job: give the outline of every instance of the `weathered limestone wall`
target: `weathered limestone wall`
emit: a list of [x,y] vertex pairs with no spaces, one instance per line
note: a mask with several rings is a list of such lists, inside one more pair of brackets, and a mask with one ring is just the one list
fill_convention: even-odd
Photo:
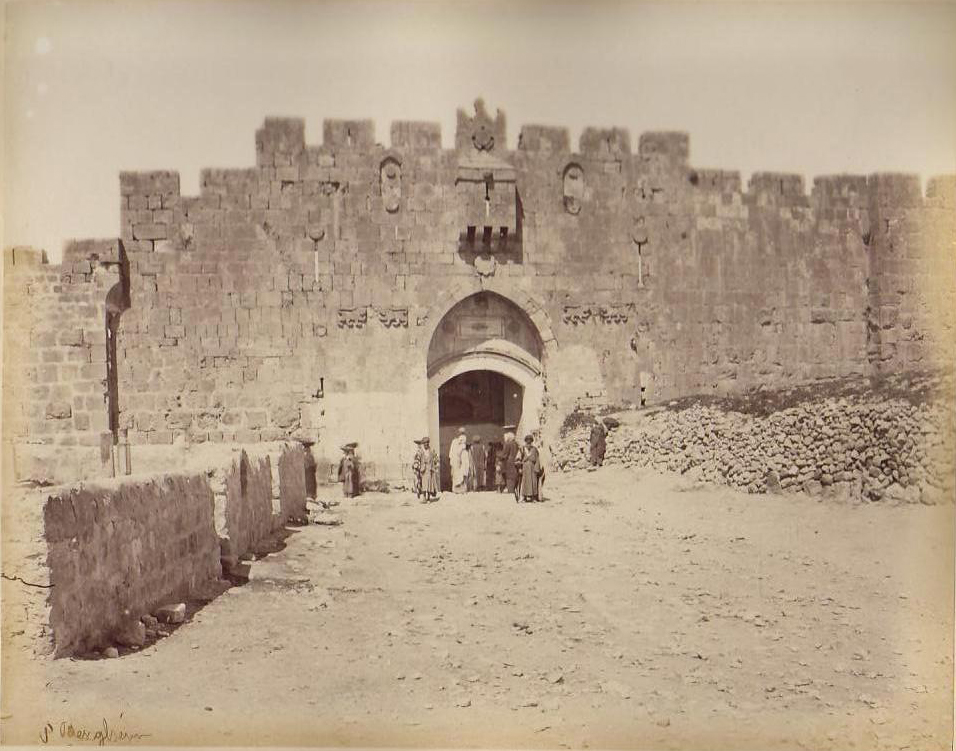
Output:
[[38,655],[54,651],[57,656],[89,652],[110,644],[118,632],[164,604],[215,597],[223,588],[222,574],[229,573],[241,558],[262,551],[265,542],[288,522],[307,518],[305,502],[306,450],[299,444],[259,444],[246,449],[208,446],[175,463],[182,469],[176,474],[142,475],[44,491],[6,488],[3,509],[3,572],[15,580],[4,580],[4,605],[26,613],[35,630],[23,637]]
[[43,512],[50,585],[50,620],[58,655],[75,654],[101,646],[116,629],[167,602],[205,597],[220,579],[219,546],[213,522],[214,496],[204,475],[190,474],[151,479],[129,479],[59,491],[48,498]]
[[[326,120],[322,145],[306,145],[302,120],[268,118],[256,135],[256,166],[245,169],[203,171],[199,196],[182,196],[176,172],[121,174],[121,244],[129,261],[129,308],[120,316],[117,340],[119,423],[134,448],[186,442],[245,443],[297,438],[313,442],[319,463],[336,461],[340,443],[357,439],[361,458],[381,477],[400,477],[411,459],[412,439],[429,432],[427,353],[442,316],[467,295],[490,289],[521,308],[541,337],[547,394],[543,414],[552,425],[579,404],[656,402],[691,393],[734,393],[831,377],[937,365],[952,354],[954,282],[952,271],[956,177],[933,179],[924,199],[917,178],[901,175],[818,177],[808,195],[800,176],[758,173],[744,189],[738,173],[693,168],[685,133],[642,133],[634,152],[625,129],[586,129],[573,152],[566,129],[525,125],[515,150],[506,149],[504,116],[491,117],[478,105],[474,116],[459,111],[455,149],[443,150],[437,124],[393,122],[390,147],[376,144],[371,121]],[[103,284],[87,292],[102,299]],[[48,266],[51,279],[65,272]]]
[[307,518],[307,509],[306,505],[307,491],[306,482],[308,467],[306,448],[299,444],[286,444],[283,450],[275,462],[276,473],[278,480],[278,496],[280,503],[280,523],[286,523]]
[[0,548],[3,577],[0,581],[0,596],[2,603],[0,614],[8,641],[4,645],[3,659],[16,652],[37,657],[50,656],[54,650],[53,634],[50,624],[50,571],[47,565],[47,546],[45,541],[43,512],[44,498],[37,490],[22,490],[15,493],[5,487],[0,511]]
[[111,460],[106,389],[107,380],[106,313],[110,292],[121,285],[122,251],[118,240],[73,242],[66,248],[62,263],[51,267],[40,252],[13,248],[4,255],[3,411],[4,468],[12,475],[50,482],[66,476],[74,479],[109,476]]
[[923,367],[942,361],[951,365],[956,357],[956,299],[953,292],[956,274],[956,176],[930,179],[924,201],[919,183],[914,177],[877,175],[870,178],[869,205],[866,230],[870,239],[867,322],[870,335],[868,355],[875,373],[885,373]]
[[[892,390],[884,382],[880,390],[862,388],[857,380],[849,392],[807,394],[795,404],[748,412],[745,404],[694,405],[686,408],[659,408],[618,414],[623,424],[609,432],[605,463],[622,463],[684,473],[696,480],[744,489],[752,493],[801,492],[853,500],[937,503],[952,503],[956,498],[956,413],[953,406],[953,379],[937,384],[924,376],[904,380]],[[580,424],[566,433],[557,446],[556,464],[562,469],[580,469],[589,465],[589,437],[592,421],[579,418]]]
[[273,515],[272,490],[272,466],[268,455],[251,457],[245,449],[239,448],[232,460],[217,467],[213,475],[213,486],[216,492],[216,532],[219,536],[220,547],[223,564],[227,571],[238,564],[239,560],[256,552],[258,544],[273,532],[279,524],[278,515]]
[[273,443],[232,448],[232,456],[225,461],[216,460],[212,475],[216,501],[216,530],[219,535],[223,562],[227,568],[236,566],[240,560],[259,552],[263,542],[286,523],[307,517],[305,494],[307,464],[305,448],[299,444]]

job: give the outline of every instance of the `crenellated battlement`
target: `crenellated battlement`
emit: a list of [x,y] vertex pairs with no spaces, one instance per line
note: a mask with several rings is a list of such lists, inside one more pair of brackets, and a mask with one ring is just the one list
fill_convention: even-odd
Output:
[[[505,114],[498,109],[493,120],[479,99],[473,116],[460,109],[454,149],[443,149],[439,122],[399,121],[391,122],[389,147],[376,142],[374,122],[368,119],[328,119],[323,122],[323,143],[315,145],[305,143],[305,121],[300,118],[267,117],[256,134],[257,168],[202,170],[200,198],[263,194],[263,182],[314,182],[339,184],[348,180],[342,166],[367,156],[369,167],[375,170],[389,154],[399,164],[402,154],[429,154],[438,160],[473,152],[507,160],[523,155],[529,159],[566,159],[566,163],[619,162],[635,174],[668,175],[685,180],[692,192],[748,195],[757,205],[834,206],[890,205],[901,207],[918,207],[927,198],[942,206],[954,205],[954,175],[930,178],[924,197],[918,176],[901,174],[827,175],[814,177],[809,194],[800,173],[754,172],[744,190],[739,171],[695,168],[690,165],[690,135],[682,132],[647,132],[640,134],[636,153],[632,153],[630,134],[625,128],[585,128],[574,151],[567,128],[541,125],[522,126],[515,151],[506,150]],[[127,202],[124,208],[138,212],[133,223],[140,226],[131,239],[157,241],[166,239],[157,227],[165,217],[145,214],[172,208],[179,201],[179,176],[175,171],[121,172],[121,194]],[[225,199],[214,208],[244,208]],[[263,173],[261,168],[274,168],[275,172]],[[522,162],[529,170],[533,162]]]
[[9,273],[14,269],[18,270],[28,268],[34,268],[38,266],[49,264],[49,259],[45,250],[37,249],[32,247],[20,246],[5,248],[3,252],[4,268],[5,272]]
[[[346,440],[377,442],[367,457],[400,473],[400,447],[423,434],[425,354],[440,317],[434,300],[492,292],[517,303],[554,345],[547,358],[548,393],[559,411],[597,393],[616,403],[660,400],[696,393],[719,393],[932,365],[956,328],[950,268],[956,221],[956,176],[933,177],[922,194],[916,175],[891,174],[815,176],[759,170],[745,184],[740,171],[694,167],[687,132],[644,132],[633,145],[628,129],[588,126],[574,145],[567,128],[535,124],[522,126],[514,149],[508,148],[505,114],[477,102],[473,111],[459,110],[453,147],[444,149],[438,122],[391,122],[388,146],[377,142],[369,119],[326,119],[321,144],[307,144],[303,119],[267,117],[255,134],[256,158],[248,168],[202,169],[198,195],[182,196],[178,172],[121,172],[119,238],[70,242],[59,265],[49,265],[42,252],[15,247],[4,254],[9,299],[24,320],[25,335],[8,350],[23,359],[21,401],[12,424],[38,437],[47,453],[29,448],[41,469],[64,444],[84,446],[83,466],[105,462],[123,430],[134,447],[185,441],[252,442],[298,437],[334,450]],[[440,329],[463,340],[507,336],[509,322],[486,320],[478,301],[471,314]],[[350,434],[356,416],[376,428],[364,436]],[[394,404],[414,404],[414,414],[391,415]],[[373,420],[365,397],[380,400]]]

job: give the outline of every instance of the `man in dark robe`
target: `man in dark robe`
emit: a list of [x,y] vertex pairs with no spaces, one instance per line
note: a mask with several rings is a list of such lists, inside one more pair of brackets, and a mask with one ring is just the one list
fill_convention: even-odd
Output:
[[476,491],[484,489],[486,483],[485,479],[486,461],[486,449],[479,435],[475,435],[469,448],[471,456],[471,469],[472,475],[471,490]]
[[510,432],[506,432],[504,436],[503,445],[501,454],[502,468],[504,475],[505,490],[509,493],[514,493],[516,488],[517,476],[518,471],[516,465],[516,461],[518,453],[518,447],[515,441],[514,434]]
[[606,436],[607,432],[603,422],[599,420],[592,426],[590,434],[590,464],[593,466],[601,466],[605,457],[606,447]]
[[488,443],[487,448],[485,470],[485,481],[487,489],[495,489],[497,485],[495,476],[496,460],[498,449],[498,444],[492,441]]
[[531,435],[527,435],[524,440],[525,445],[520,453],[521,475],[519,494],[521,499],[526,502],[535,502],[539,500],[540,483],[543,473],[543,469],[538,450],[533,444],[533,439]]

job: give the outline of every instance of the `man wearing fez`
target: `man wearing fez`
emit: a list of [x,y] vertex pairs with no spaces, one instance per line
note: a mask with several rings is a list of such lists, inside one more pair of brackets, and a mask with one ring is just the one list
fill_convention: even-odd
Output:
[[358,444],[355,442],[344,444],[341,448],[344,454],[340,461],[338,472],[338,480],[343,483],[343,493],[345,497],[353,497],[359,495],[359,475],[357,462],[354,451]]
[[504,480],[505,490],[509,493],[514,493],[516,489],[517,475],[517,471],[516,462],[518,454],[518,448],[513,431],[515,426],[504,426],[503,446],[501,452],[502,470],[504,474]]
[[430,447],[430,438],[426,436],[420,440],[415,442],[419,447],[416,452],[413,462],[413,470],[416,480],[416,493],[419,498],[424,495],[424,502],[434,501],[438,499],[440,463],[438,453]]

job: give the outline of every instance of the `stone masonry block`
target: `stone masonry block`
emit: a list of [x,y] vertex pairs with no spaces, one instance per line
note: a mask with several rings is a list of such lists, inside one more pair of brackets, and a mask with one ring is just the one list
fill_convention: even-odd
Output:
[[118,263],[120,259],[120,241],[116,239],[86,239],[82,240],[70,240],[64,248],[61,264],[65,266],[72,265],[80,261],[96,263]]
[[872,201],[878,205],[887,205],[897,207],[911,207],[920,205],[922,201],[922,195],[920,179],[919,175],[911,174],[885,173],[876,173],[868,176],[868,189]]
[[374,120],[349,120],[327,119],[323,121],[323,145],[327,147],[345,147],[365,150],[374,146]]
[[867,198],[867,177],[862,175],[844,175],[834,175],[818,176],[814,178],[812,193],[820,206],[841,205],[858,205],[865,202]]
[[270,117],[265,119],[263,127],[256,131],[256,147],[261,163],[272,164],[269,160],[263,161],[263,157],[279,154],[296,156],[305,150],[305,140],[304,136],[305,126],[304,120],[300,118],[276,118]]
[[19,246],[5,249],[4,250],[4,268],[21,267],[33,267],[48,263],[46,251],[29,247]]
[[151,224],[137,224],[133,226],[133,237],[138,240],[153,240],[166,239],[167,235],[167,225],[149,223]]
[[662,159],[674,166],[680,166],[686,164],[689,154],[689,137],[687,133],[679,132],[647,132],[641,134],[639,141],[639,154],[642,159],[649,159],[653,158]]
[[626,129],[618,128],[604,129],[589,127],[584,129],[579,140],[579,150],[582,155],[594,159],[622,159],[630,154],[630,134]]
[[398,149],[422,150],[427,149],[441,149],[441,123],[408,121],[396,121],[391,124],[390,134],[392,147]]
[[804,196],[804,185],[803,176],[798,174],[783,173],[759,172],[753,174],[748,185],[749,192],[753,195],[764,195],[771,198],[782,199]]
[[690,183],[699,189],[723,193],[741,193],[741,172],[709,169],[692,170],[689,176]]
[[143,195],[158,195],[163,196],[180,194],[180,177],[178,172],[166,171],[147,171],[143,172],[120,172],[120,190],[122,196]]
[[931,177],[928,181],[926,194],[928,199],[935,199],[940,202],[945,206],[956,206],[956,175],[943,175]]
[[570,136],[567,128],[533,125],[525,125],[520,131],[518,143],[518,149],[527,153],[541,156],[556,153],[568,153],[570,149]]

